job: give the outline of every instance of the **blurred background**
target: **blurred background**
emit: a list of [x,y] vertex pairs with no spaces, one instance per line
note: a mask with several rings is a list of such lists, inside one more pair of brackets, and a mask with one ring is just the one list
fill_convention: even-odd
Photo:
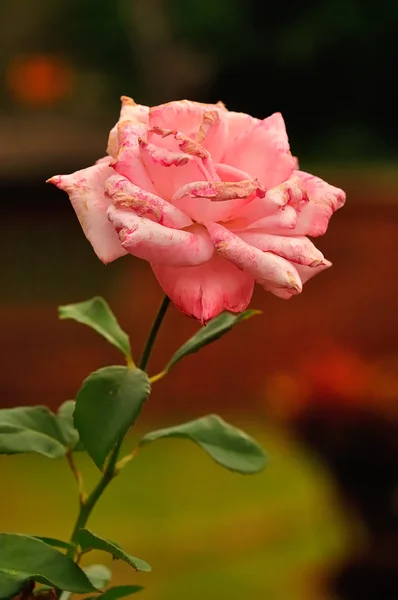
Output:
[[[0,191],[2,204],[1,365],[1,407],[42,403],[54,408],[74,394],[89,371],[120,360],[116,352],[84,326],[57,321],[57,305],[104,295],[131,336],[135,352],[139,353],[162,295],[146,263],[127,257],[103,267],[84,238],[66,195],[43,182],[50,176],[86,167],[104,154],[108,135],[119,114],[119,96],[125,94],[146,105],[184,97],[210,103],[222,100],[228,108],[263,117],[280,110],[285,117],[293,153],[300,158],[301,167],[346,190],[349,203],[332,218],[330,230],[317,244],[335,266],[307,284],[303,295],[286,302],[257,290],[252,305],[265,311],[195,357],[188,357],[157,385],[139,424],[142,431],[216,412],[260,438],[271,457],[266,473],[248,478],[226,473],[185,442],[163,442],[146,449],[107,493],[93,520],[93,528],[152,563],[154,573],[140,577],[116,563],[115,582],[144,584],[146,600],[249,600],[398,600],[398,423],[398,334],[396,269],[398,222],[397,47],[398,4],[390,0],[355,0],[276,2],[242,0],[0,0]],[[1,458],[0,530],[68,537],[77,506],[73,481],[64,464],[30,457]],[[179,344],[197,329],[197,325],[171,308],[149,367],[157,373]],[[90,482],[97,475],[80,459]]]

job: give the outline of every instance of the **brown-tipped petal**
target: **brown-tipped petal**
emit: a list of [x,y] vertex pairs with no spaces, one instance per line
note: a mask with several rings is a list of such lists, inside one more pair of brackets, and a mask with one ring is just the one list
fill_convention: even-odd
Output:
[[224,227],[218,224],[209,224],[207,227],[212,241],[216,249],[219,254],[250,275],[263,287],[270,292],[276,289],[285,290],[292,294],[299,294],[302,290],[302,286],[300,278],[296,269],[292,264],[285,259],[270,252],[263,252],[247,243]]
[[208,173],[200,159],[183,152],[172,152],[164,148],[160,148],[150,143],[140,142],[140,155],[143,163],[152,181],[156,182],[156,187],[160,196],[166,200],[170,200],[178,189],[190,182],[204,180],[208,180]]
[[239,237],[249,244],[264,252],[271,252],[288,260],[294,263],[311,267],[315,267],[326,264],[326,260],[323,255],[307,237],[290,237],[278,235],[273,235],[255,231],[246,230],[239,233]]
[[326,232],[330,219],[333,213],[344,205],[346,197],[344,191],[329,184],[317,177],[300,171],[296,171],[296,175],[300,178],[301,182],[307,193],[309,200],[304,206],[300,212],[295,230],[295,234],[300,235],[306,235],[314,237],[322,235]]
[[149,121],[149,107],[142,105],[136,104],[133,99],[126,96],[122,96],[121,99],[122,104],[118,123],[111,129],[108,140],[107,153],[116,159],[119,149],[118,124],[124,121],[128,121],[133,124],[148,127]]
[[192,182],[180,188],[173,196],[173,202],[187,195],[198,198],[208,198],[215,201],[223,201],[242,198],[247,198],[253,194],[263,198],[264,190],[257,180],[245,180],[247,181],[229,182],[215,181],[209,182]]
[[152,128],[157,126],[166,129],[176,129],[183,134],[194,137],[201,125],[204,113],[213,110],[223,112],[226,110],[219,106],[211,104],[204,104],[197,102],[185,100],[175,101],[160,105],[151,108],[149,114],[150,125]]
[[253,181],[227,183],[218,182],[196,182],[188,184],[180,188],[174,195],[172,199],[173,204],[190,216],[193,220],[202,223],[225,221],[232,219],[237,211],[244,205],[252,201],[257,193],[262,194],[262,191],[257,182]]
[[164,226],[179,229],[186,227],[192,224],[192,220],[183,212],[167,201],[158,196],[144,190],[133,184],[124,177],[115,174],[106,180],[105,189],[106,193],[111,199],[114,205],[118,208],[125,208],[133,210],[138,216],[148,218]]
[[112,163],[115,171],[128,179],[134,184],[152,193],[158,193],[146,169],[141,156],[139,144],[141,137],[146,135],[146,129],[142,124],[137,125],[129,121],[124,121],[119,123],[117,128],[119,149],[116,160]]
[[309,200],[304,184],[301,181],[299,177],[293,176],[280,185],[270,189],[266,193],[266,200],[276,206],[282,207],[288,204],[297,210],[300,211]]
[[204,113],[201,125],[195,137],[195,141],[199,143],[209,151],[213,161],[220,161],[224,154],[227,143],[228,129],[228,124],[227,111],[212,110]]
[[165,227],[149,219],[140,217],[131,211],[110,206],[108,210],[108,217],[118,234],[123,247],[130,253],[145,260],[171,266],[194,266],[208,261],[214,252],[214,248],[204,227],[192,226],[189,231]]
[[158,148],[163,149],[177,155],[182,152],[189,157],[193,157],[201,160],[203,169],[207,174],[207,178],[214,180],[219,180],[211,155],[207,149],[196,141],[176,130],[170,130],[158,127],[155,127],[149,131],[148,141]]

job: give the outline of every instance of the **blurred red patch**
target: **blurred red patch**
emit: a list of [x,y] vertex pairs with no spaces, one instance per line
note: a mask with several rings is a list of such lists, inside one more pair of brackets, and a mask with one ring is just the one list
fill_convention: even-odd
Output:
[[19,102],[27,105],[36,106],[50,106],[62,100],[71,93],[74,83],[74,74],[73,70],[66,60],[60,57],[48,54],[31,54],[33,55],[22,56],[14,58],[8,65],[6,80],[8,88],[12,96]]

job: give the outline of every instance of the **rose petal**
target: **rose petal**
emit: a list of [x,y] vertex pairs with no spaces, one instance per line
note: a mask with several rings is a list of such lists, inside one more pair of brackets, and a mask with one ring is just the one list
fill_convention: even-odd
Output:
[[182,152],[192,158],[200,159],[202,166],[207,178],[214,180],[220,180],[214,166],[213,160],[208,150],[198,142],[183,134],[175,130],[171,130],[158,127],[155,127],[148,132],[148,141],[158,148],[162,148],[178,155]]
[[195,137],[195,141],[199,143],[210,152],[213,161],[220,161],[224,153],[228,142],[227,138],[228,134],[228,121],[226,115],[228,111],[212,110],[204,113],[202,122],[198,132]]
[[146,169],[141,157],[139,144],[140,136],[146,136],[146,129],[141,125],[135,125],[129,121],[124,121],[118,124],[118,131],[119,149],[116,161],[112,164],[116,172],[130,180],[134,184],[156,195],[157,191]]
[[156,182],[157,189],[160,196],[169,201],[175,192],[184,185],[193,181],[202,181],[208,179],[208,174],[200,159],[184,152],[172,152],[166,149],[157,147],[153,144],[140,142],[140,156],[152,181]]
[[221,225],[217,224],[209,224],[207,227],[212,241],[218,253],[222,256],[253,277],[261,285],[267,290],[273,292],[276,290],[285,290],[292,294],[297,294],[301,292],[302,288],[301,282],[296,268],[289,262],[283,258],[270,252],[263,252],[248,244],[239,237]]
[[102,158],[96,160],[95,163],[96,164],[104,164],[111,165],[112,161],[113,163],[113,159],[111,156],[107,155],[108,156],[100,157]]
[[239,237],[249,244],[264,252],[271,252],[288,260],[295,263],[311,267],[315,267],[326,264],[326,260],[323,255],[307,237],[288,237],[277,235],[272,235],[256,231],[247,230],[238,233]]
[[111,200],[105,194],[104,188],[106,179],[113,174],[113,170],[105,163],[101,163],[68,175],[57,175],[47,181],[67,192],[85,235],[92,245],[95,252],[102,262],[108,263],[128,253],[122,247],[118,237],[107,217],[107,210]]
[[199,226],[192,226],[189,231],[169,228],[154,222],[149,219],[137,216],[133,211],[119,209],[111,205],[108,210],[108,217],[118,233],[122,246],[130,253],[142,259],[172,266],[191,266],[200,264],[209,260],[214,252],[214,248],[205,229]]
[[295,209],[289,205],[281,209],[281,208],[262,218],[252,222],[247,227],[247,229],[254,229],[263,231],[265,233],[282,234],[290,233],[290,235],[296,234],[295,229],[297,221],[297,213]]
[[210,111],[225,111],[222,105],[206,104],[185,100],[175,101],[153,107],[149,110],[149,121],[152,128],[157,126],[167,129],[174,129],[186,135],[195,135],[199,130],[202,123],[204,113]]
[[264,198],[264,191],[261,185],[258,181],[249,179],[236,182],[224,182],[220,181],[204,182],[194,182],[186,185],[179,189],[173,197],[173,202],[178,199],[186,195],[190,195],[196,197],[208,198],[217,201],[224,201],[234,199],[247,198],[254,194]]
[[217,162],[214,166],[217,174],[222,181],[229,182],[235,182],[243,180],[248,180],[252,178],[247,173],[229,165],[218,163]]
[[286,206],[288,204],[299,211],[303,209],[305,205],[309,200],[305,187],[298,176],[292,176],[285,182],[273,188],[269,189],[266,193],[266,200],[271,204],[282,207]]
[[314,268],[307,266],[303,265],[299,265],[296,267],[303,285],[307,282],[307,281],[328,268],[332,266],[331,262],[325,259],[323,264],[319,265]]
[[326,232],[329,221],[333,213],[344,205],[346,197],[344,191],[329,184],[319,178],[304,172],[296,171],[295,173],[300,179],[309,197],[309,201],[302,209],[299,215],[295,230],[295,234],[300,235],[307,235],[315,237],[322,235]]
[[148,127],[149,121],[149,107],[141,105],[135,103],[134,100],[126,96],[122,96],[121,99],[122,105],[119,119],[117,124],[111,129],[108,140],[107,153],[116,159],[119,149],[118,124],[123,121],[128,121],[132,124],[138,125],[143,124]]
[[[328,268],[333,265],[331,262],[325,259],[325,263],[316,267],[310,267],[301,265],[297,265],[296,268],[300,278],[303,285],[310,279]],[[282,299],[289,299],[293,296],[289,292],[282,290],[272,292]]]
[[231,111],[227,111],[226,115],[228,123],[228,140],[226,144],[226,148],[234,144],[237,139],[240,135],[250,133],[259,122],[260,124],[260,119],[255,118],[247,114],[238,112]]
[[256,194],[264,194],[259,183],[253,180],[235,182],[198,182],[190,183],[180,188],[173,196],[172,200],[173,204],[189,215],[194,220],[200,223],[223,221],[231,219],[240,207],[252,201]]
[[214,254],[211,260],[199,266],[188,268],[176,268],[152,263],[151,266],[158,281],[163,290],[180,310],[189,316],[193,316],[204,324],[225,310],[237,313],[244,311],[248,306],[253,292],[254,280],[250,275],[241,271],[229,262]]
[[276,113],[260,122],[252,129],[243,133],[236,139],[235,143],[229,146],[223,158],[223,162],[245,171],[265,185],[267,189],[277,186],[290,177],[297,165],[297,160],[291,155],[284,122],[280,113]]
[[[261,194],[248,205],[239,210],[235,216],[237,218],[245,218],[248,223],[253,222],[253,227],[259,227],[254,223],[273,214],[278,224],[282,216],[282,222],[289,222],[288,228],[293,227],[296,223],[296,216],[292,209],[302,210],[305,203],[308,202],[308,197],[306,192],[298,177],[293,177],[282,184],[270,189],[262,196]],[[281,212],[281,208],[284,212],[286,208],[290,208],[285,216]]]
[[192,220],[183,212],[165,200],[138,187],[122,176],[115,174],[106,181],[105,188],[107,194],[117,208],[125,208],[133,210],[138,216],[148,218],[167,227],[179,229],[186,227],[192,224]]

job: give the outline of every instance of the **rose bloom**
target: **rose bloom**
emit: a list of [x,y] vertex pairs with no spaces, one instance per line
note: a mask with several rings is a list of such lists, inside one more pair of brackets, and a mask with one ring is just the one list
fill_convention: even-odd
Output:
[[123,97],[119,121],[110,132],[106,156],[92,166],[68,175],[53,176],[49,181],[67,192],[85,234],[100,259],[108,263],[128,253],[148,261],[161,287],[180,310],[204,323],[225,310],[239,313],[249,305],[255,282],[279,297],[287,299],[300,293],[305,282],[331,265],[308,238],[325,234],[331,215],[346,201],[344,192],[314,176],[299,170],[297,159],[291,155],[284,120],[278,112],[262,121],[242,113],[228,111],[223,104],[203,104],[185,100],[172,102],[150,108],[136,103],[128,97]]

